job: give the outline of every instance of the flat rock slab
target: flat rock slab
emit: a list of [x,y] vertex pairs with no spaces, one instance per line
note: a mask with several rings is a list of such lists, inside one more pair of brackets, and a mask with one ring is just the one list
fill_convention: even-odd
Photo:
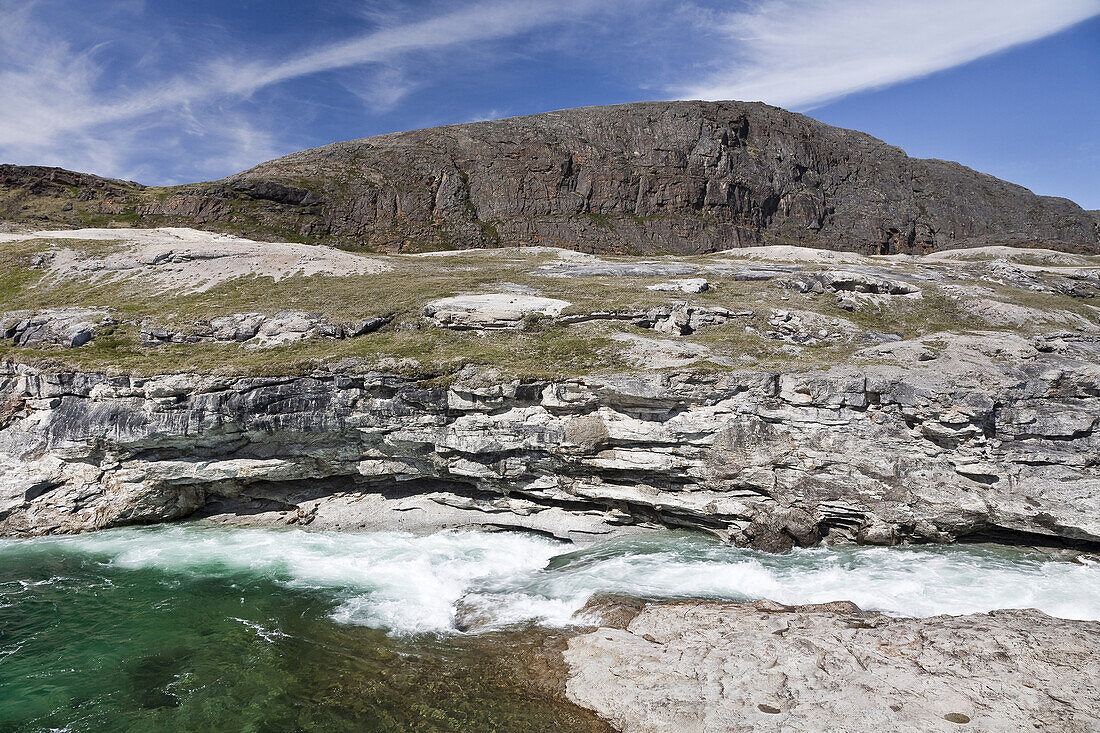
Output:
[[[229,235],[183,228],[158,228],[154,229],[89,229],[46,231],[0,235],[0,243],[34,239],[56,240],[60,247],[47,258],[46,269],[51,277],[74,278],[84,281],[103,278],[140,277],[142,282],[164,290],[182,290],[205,291],[223,281],[246,276],[269,277],[276,280],[292,276],[373,274],[391,269],[380,258],[365,256],[327,247],[287,242],[259,242]],[[89,254],[63,245],[66,240],[92,240],[118,243],[117,249],[100,254]]]
[[1015,733],[1026,730],[1080,732],[1100,730],[1100,622],[1058,620],[1035,610],[1005,610],[982,614],[912,619],[864,613],[848,602],[790,608],[763,600],[749,605],[696,602],[649,605],[623,629],[603,628],[571,639],[564,658],[571,670],[566,692],[572,700],[595,711],[624,733],[675,731],[681,733],[731,731],[970,731]]
[[457,330],[480,329],[516,329],[521,327],[526,316],[536,314],[551,317],[558,315],[572,304],[567,301],[516,293],[455,296],[434,301],[425,306],[423,313],[438,326]]
[[658,283],[653,285],[648,286],[648,289],[656,291],[669,292],[700,293],[707,291],[709,288],[709,284],[707,280],[702,278],[690,278],[688,279],[680,279],[669,282]]
[[556,277],[596,277],[601,276],[624,277],[659,277],[689,275],[698,273],[699,267],[683,263],[667,262],[597,262],[595,263],[568,263],[548,265],[537,269],[534,274]]

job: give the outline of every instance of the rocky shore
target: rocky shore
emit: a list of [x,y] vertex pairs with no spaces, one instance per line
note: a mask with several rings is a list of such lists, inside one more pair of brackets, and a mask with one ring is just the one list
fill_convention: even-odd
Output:
[[568,668],[567,695],[572,701],[596,711],[623,733],[653,733],[672,730],[694,733],[777,731],[978,731],[994,733],[1042,730],[1084,733],[1100,729],[1100,694],[1095,682],[1100,674],[1100,623],[1057,620],[1035,610],[1007,610],[964,616],[939,616],[925,619],[895,618],[864,612],[849,602],[790,607],[763,601],[749,604],[689,603],[653,604],[619,614],[619,623],[571,638],[563,655]]
[[[862,368],[838,367],[815,373],[735,372],[720,374],[693,373],[542,381],[504,378],[494,370],[466,369],[447,386],[429,386],[390,373],[326,374],[283,378],[170,375],[145,379],[90,373],[51,373],[9,364],[2,374],[3,428],[0,432],[0,531],[8,535],[78,532],[120,525],[177,520],[199,512],[264,523],[312,522],[328,528],[428,528],[462,525],[528,528],[570,538],[636,526],[701,528],[738,544],[772,551],[836,540],[878,544],[986,540],[1055,545],[1100,546],[1100,342],[1071,334],[1031,342],[1005,334],[945,337],[933,357],[905,369],[884,364]],[[927,345],[898,342],[881,345],[883,358]]]
[[[5,233],[3,258],[11,283],[0,320],[0,536],[23,538],[201,518],[207,523],[349,531],[398,530],[424,535],[446,528],[521,530],[589,546],[615,536],[686,528],[769,553],[819,545],[990,542],[1096,551],[1100,533],[1100,259],[1083,255],[999,247],[922,256],[874,257],[782,247],[752,248],[703,257],[605,258],[545,248],[391,256],[357,254],[298,244],[267,244],[188,230]],[[635,599],[593,605],[600,624],[555,632],[521,625],[498,638],[534,645],[514,661],[534,678],[529,684],[595,731],[609,724],[621,730],[1095,730],[1097,625],[1023,610],[917,619],[863,612],[848,603],[789,608],[770,603],[648,603]],[[488,655],[501,632],[480,603],[455,590],[454,624]],[[1016,596],[977,608],[1018,604]]]

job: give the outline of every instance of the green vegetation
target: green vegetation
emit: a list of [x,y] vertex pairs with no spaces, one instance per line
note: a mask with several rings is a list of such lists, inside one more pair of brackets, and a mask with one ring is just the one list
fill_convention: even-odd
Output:
[[582,214],[597,226],[613,231],[616,229],[615,223],[609,215],[595,212],[587,212]]
[[[927,283],[922,298],[892,297],[850,313],[837,307],[835,294],[801,294],[782,287],[780,282],[741,281],[721,270],[708,273],[711,290],[697,295],[651,291],[645,287],[669,277],[553,277],[540,267],[563,263],[556,255],[511,249],[475,251],[438,256],[378,256],[390,269],[375,274],[295,276],[276,281],[259,275],[226,280],[201,292],[189,288],[164,289],[147,278],[73,271],[64,276],[49,270],[50,257],[68,249],[84,262],[116,252],[126,244],[94,240],[37,240],[0,244],[0,311],[35,310],[62,306],[107,307],[120,324],[99,330],[93,343],[77,349],[29,349],[0,345],[0,358],[44,366],[145,374],[179,371],[262,374],[297,374],[328,366],[362,369],[381,368],[427,379],[442,379],[468,364],[487,364],[518,376],[547,377],[645,370],[646,347],[621,340],[620,333],[706,347],[691,367],[701,371],[741,368],[817,368],[852,360],[868,342],[857,337],[827,340],[816,346],[797,347],[764,337],[773,309],[816,314],[843,330],[897,333],[908,339],[981,330],[1005,330],[1027,334],[1046,328],[1042,322],[1014,324],[978,314],[952,291]],[[463,294],[505,292],[516,288],[571,302],[564,314],[645,309],[680,302],[754,313],[679,339],[670,339],[621,321],[597,321],[567,326],[536,315],[527,317],[518,331],[453,331],[432,326],[422,316],[423,307],[432,300]],[[254,348],[231,344],[195,344],[146,347],[139,342],[142,325],[179,329],[222,315],[251,312],[272,314],[288,310],[319,313],[335,324],[391,313],[394,321],[377,332],[349,340],[313,339],[275,348]],[[1071,314],[1096,322],[1096,312],[1083,300],[987,282],[993,299],[1038,311]],[[678,257],[678,263],[714,264],[714,256]],[[612,263],[626,258],[602,257]]]

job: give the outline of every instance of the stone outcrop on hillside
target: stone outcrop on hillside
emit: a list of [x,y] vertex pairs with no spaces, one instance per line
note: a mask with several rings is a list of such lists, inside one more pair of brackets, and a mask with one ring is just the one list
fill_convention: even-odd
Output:
[[786,730],[809,731],[984,731],[988,733],[1047,730],[1083,733],[1100,729],[1100,689],[1094,683],[1100,673],[1100,623],[1057,619],[1034,610],[1001,610],[983,614],[912,619],[863,612],[847,601],[794,608],[763,601],[749,604],[695,602],[648,605],[622,628],[602,628],[571,639],[563,656],[570,668],[566,693],[574,702],[594,710],[624,733],[718,733]]
[[44,309],[37,311],[25,310],[0,313],[0,338],[9,339],[18,347],[49,347],[76,348],[93,341],[97,329],[117,324],[106,309],[65,307]]
[[385,135],[298,152],[216,182],[153,190],[53,169],[0,166],[0,215],[15,220],[80,223],[89,217],[152,226],[171,222],[261,237],[344,243],[391,250],[543,244],[595,252],[706,252],[748,245],[776,243],[872,253],[921,252],[988,244],[1039,245],[1080,252],[1100,252],[1100,225],[1093,214],[1064,199],[1038,196],[1025,189],[950,162],[918,159],[865,134],[830,126],[759,102],[670,102],[594,107]]
[[296,311],[284,311],[271,315],[260,313],[236,313],[195,322],[187,328],[170,329],[147,324],[139,331],[143,346],[157,346],[167,344],[236,343],[259,347],[281,346],[312,338],[325,338],[339,340],[358,337],[377,330],[391,321],[392,316],[376,316],[348,323],[330,323],[323,315]]
[[[462,523],[530,527],[564,535],[538,516],[583,515],[604,527],[637,524],[704,528],[736,543],[771,550],[830,539],[878,543],[994,538],[1050,544],[1100,545],[1100,343],[1069,333],[1033,344],[1008,334],[945,337],[938,351],[908,370],[884,365],[809,373],[745,373],[525,381],[469,370],[446,389],[383,374],[266,378],[172,375],[147,379],[8,368],[0,385],[4,405],[0,433],[0,532],[11,535],[74,531],[183,518],[213,503],[243,514],[268,511],[325,513],[324,499],[373,496],[398,511],[425,496],[469,510]],[[351,508],[347,526],[365,526]],[[917,348],[903,341],[875,349]]]

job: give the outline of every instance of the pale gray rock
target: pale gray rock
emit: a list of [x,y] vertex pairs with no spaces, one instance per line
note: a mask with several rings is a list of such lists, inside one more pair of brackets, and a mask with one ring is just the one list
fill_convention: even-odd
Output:
[[811,312],[779,309],[773,311],[768,320],[769,329],[764,332],[764,337],[802,346],[815,346],[830,343],[836,343],[852,337],[861,330],[855,324],[843,319],[830,318]]
[[252,347],[267,347],[287,344],[311,338],[347,339],[357,337],[377,330],[392,320],[392,315],[382,315],[345,323],[331,323],[322,315],[295,311],[285,311],[270,315],[255,313],[240,313],[217,317],[206,321],[197,321],[188,329],[172,330],[146,324],[141,328],[140,337],[143,345],[148,346],[176,343],[238,343]]
[[458,330],[485,330],[518,329],[524,327],[525,319],[531,316],[556,316],[572,304],[567,301],[512,292],[508,293],[457,296],[434,301],[423,308],[423,314],[437,326]]
[[680,292],[694,294],[705,292],[709,289],[709,284],[707,280],[702,278],[690,278],[677,280],[670,282],[658,283],[647,287],[651,290],[665,292]]
[[[772,550],[827,541],[887,543],[998,539],[1035,544],[1100,546],[1100,343],[1058,338],[1049,352],[1022,338],[996,333],[939,338],[934,362],[917,358],[929,345],[903,341],[867,347],[878,365],[817,372],[741,372],[519,381],[476,369],[461,373],[449,387],[426,389],[411,380],[382,373],[274,378],[238,378],[179,374],[148,379],[95,374],[42,372],[9,365],[0,377],[0,532],[11,535],[81,531],[109,526],[180,519],[215,503],[243,514],[275,510],[293,513],[301,503],[338,495],[352,497],[443,494],[476,499],[468,513],[504,497],[528,501],[570,515],[591,517],[593,526],[650,525],[702,528],[734,543]],[[524,521],[549,514],[492,510],[493,521]]]
[[690,264],[670,262],[631,262],[557,263],[544,266],[535,271],[535,274],[552,277],[562,277],[577,278],[601,276],[628,277],[647,277],[688,275],[696,273],[699,268]]
[[724,324],[736,318],[750,318],[754,315],[752,311],[734,311],[721,307],[698,306],[687,303],[678,303],[646,309],[630,309],[565,315],[555,319],[562,323],[571,324],[602,320],[626,321],[639,328],[652,329],[664,334],[678,336],[691,334],[701,329]]
[[821,272],[805,272],[791,277],[787,282],[787,286],[799,292],[845,292],[888,295],[911,295],[920,293],[920,288],[914,284],[896,279],[853,271],[834,270]]
[[68,308],[54,308],[37,311],[12,311],[0,315],[0,337],[11,340],[18,346],[38,348],[45,347],[78,348],[94,340],[96,329],[117,324],[105,309],[83,308]]
[[598,713],[623,733],[746,733],[760,731],[848,732],[883,731],[975,731],[1001,733],[1035,730],[1089,733],[1100,728],[1100,623],[1056,619],[1034,610],[1004,610],[959,617],[895,618],[864,612],[845,602],[795,608],[764,601],[746,605],[697,602],[649,605],[623,628],[603,628],[571,639],[563,656],[570,669],[566,692],[573,701]]

